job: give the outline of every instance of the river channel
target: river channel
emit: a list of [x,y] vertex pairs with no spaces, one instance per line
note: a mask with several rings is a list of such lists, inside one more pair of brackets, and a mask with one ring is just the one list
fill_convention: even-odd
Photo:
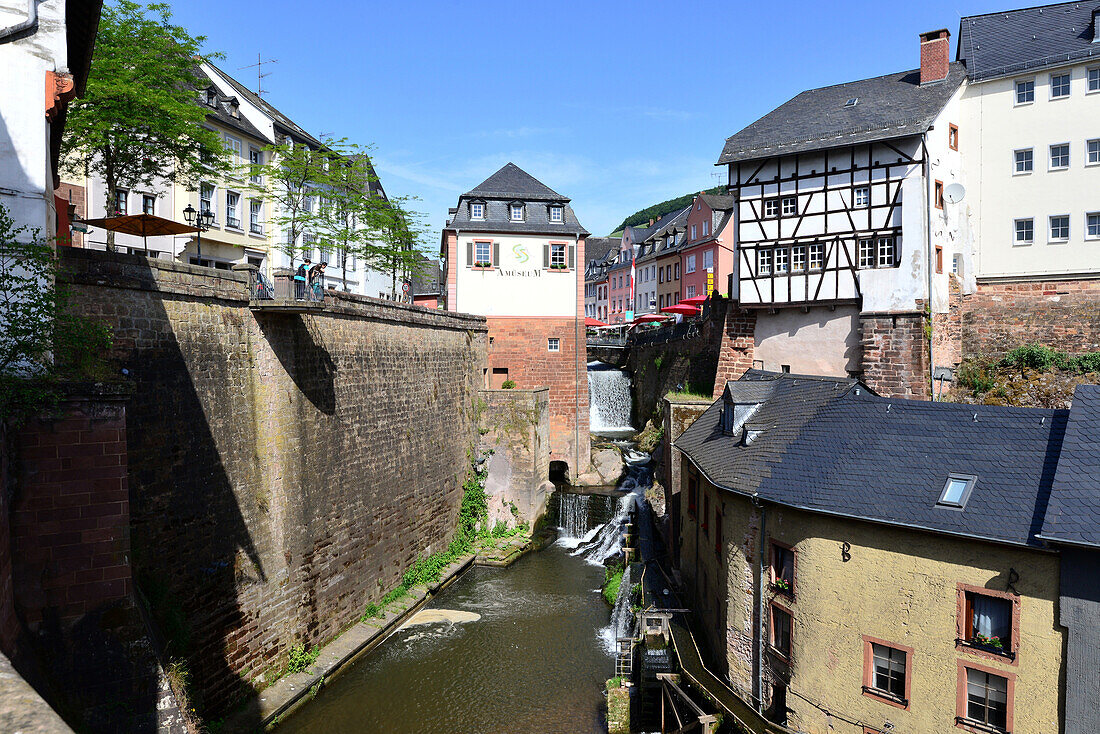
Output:
[[609,624],[609,610],[599,594],[604,570],[558,544],[523,557],[507,569],[474,567],[427,605],[431,608],[471,612],[481,616],[474,622],[421,624],[400,630],[318,693],[317,698],[286,719],[278,728],[279,734],[321,734],[382,732],[485,733],[523,732],[606,733],[603,685],[613,673],[613,659],[600,632]]

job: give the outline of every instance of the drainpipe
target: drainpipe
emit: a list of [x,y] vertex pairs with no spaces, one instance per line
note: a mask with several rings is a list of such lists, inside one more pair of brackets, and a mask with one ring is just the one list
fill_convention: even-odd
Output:
[[929,371],[928,375],[930,394],[932,398],[932,388],[934,380],[933,338],[932,320],[933,310],[932,306],[933,284],[933,257],[931,231],[932,225],[932,211],[929,188],[932,184],[929,155],[927,144],[927,132],[924,132],[921,139],[924,181],[923,194],[923,203],[925,210],[925,234],[927,277],[927,293],[926,308],[929,321],[928,325]]
[[765,573],[765,550],[766,522],[765,508],[756,495],[752,497],[752,505],[758,510],[760,515],[758,572],[755,585],[755,590],[757,606],[753,661],[755,674],[753,684],[753,695],[755,699],[757,711],[763,716],[764,708],[763,690],[764,686],[764,648],[766,641],[764,633],[765,605],[764,583]]
[[0,30],[0,44],[11,42],[20,38],[25,31],[32,30],[31,36],[37,31],[38,21],[37,0],[28,0],[27,19],[20,23]]

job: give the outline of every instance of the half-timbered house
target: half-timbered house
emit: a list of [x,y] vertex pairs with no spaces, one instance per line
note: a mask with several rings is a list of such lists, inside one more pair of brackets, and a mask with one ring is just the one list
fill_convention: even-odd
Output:
[[[841,376],[860,374],[877,386],[893,380],[886,393],[925,394],[929,368],[921,344],[925,307],[946,310],[947,283],[942,262],[969,245],[944,192],[963,175],[948,131],[957,126],[958,102],[966,72],[963,64],[949,64],[949,33],[945,30],[921,35],[921,68],[803,92],[728,139],[717,165],[727,167],[730,193],[737,198],[738,291],[741,308],[756,311],[753,358],[759,368]],[[918,355],[900,370],[882,368],[866,355],[874,350]]]

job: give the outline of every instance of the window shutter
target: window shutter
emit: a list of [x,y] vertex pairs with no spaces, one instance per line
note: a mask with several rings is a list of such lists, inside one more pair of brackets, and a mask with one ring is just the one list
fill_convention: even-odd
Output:
[[574,269],[575,257],[575,246],[568,246],[568,260],[567,264],[569,269]]
[[474,264],[474,246],[473,242],[467,242],[467,267],[472,267]]
[[493,243],[493,266],[499,268],[500,264],[500,243]]
[[543,268],[549,268],[551,263],[550,246],[549,244],[544,245],[544,259]]

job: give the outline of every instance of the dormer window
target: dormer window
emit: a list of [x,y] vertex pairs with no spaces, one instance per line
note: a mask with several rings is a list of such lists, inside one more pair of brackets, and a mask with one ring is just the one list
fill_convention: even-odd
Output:
[[520,203],[512,203],[509,208],[510,212],[510,221],[516,222],[520,222],[524,221],[524,206]]
[[216,105],[216,92],[213,87],[209,87],[206,91],[206,104],[212,107]]
[[941,493],[937,506],[942,508],[960,510],[964,509],[971,493],[976,479],[973,475],[955,474],[950,474]]
[[485,220],[485,205],[481,202],[474,202],[470,204],[470,218],[474,220]]
[[550,206],[549,211],[549,221],[552,223],[563,223],[563,207],[559,206]]

